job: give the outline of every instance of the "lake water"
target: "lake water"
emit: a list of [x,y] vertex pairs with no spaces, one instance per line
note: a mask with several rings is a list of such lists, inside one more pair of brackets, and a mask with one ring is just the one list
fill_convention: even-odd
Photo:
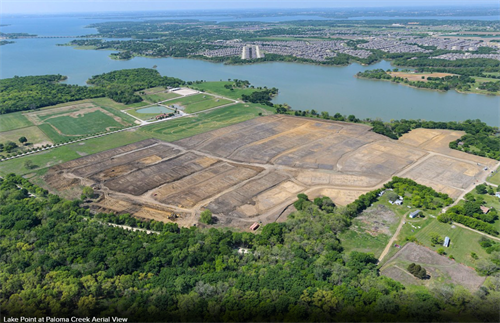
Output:
[[[380,118],[384,120],[399,119],[420,119],[441,121],[473,119],[480,119],[491,125],[500,126],[500,97],[474,94],[460,94],[454,91],[443,93],[432,91],[415,89],[400,85],[379,81],[363,80],[353,77],[357,72],[369,69],[381,68],[386,69],[391,68],[390,63],[386,61],[367,67],[356,64],[345,67],[328,67],[305,64],[283,63],[267,63],[237,66],[233,66],[196,60],[167,58],[156,59],[139,57],[128,61],[117,61],[109,58],[110,51],[76,50],[70,47],[55,46],[72,39],[20,39],[14,44],[0,46],[0,78],[29,75],[60,74],[68,76],[68,83],[84,85],[87,79],[94,75],[120,69],[157,66],[158,71],[163,75],[178,77],[185,80],[217,80],[238,79],[248,80],[255,86],[277,87],[280,91],[274,102],[290,104],[294,109],[307,110],[326,111],[330,113],[353,114],[360,118]],[[83,35],[96,31],[83,27],[98,20],[60,17],[34,22],[27,18],[2,21],[3,24],[13,24],[7,27],[0,27],[1,32],[27,32],[42,35]]]
[[153,106],[149,107],[136,110],[137,113],[144,114],[153,114],[170,113],[174,112],[172,110],[162,106]]

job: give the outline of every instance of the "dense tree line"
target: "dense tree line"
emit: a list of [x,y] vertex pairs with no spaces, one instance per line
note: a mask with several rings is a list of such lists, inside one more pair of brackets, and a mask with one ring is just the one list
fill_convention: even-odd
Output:
[[[460,223],[468,227],[493,235],[498,235],[498,231],[495,226],[484,221],[480,214],[481,211],[475,209],[475,205],[473,203],[469,203],[468,206],[455,206],[449,209],[444,213],[439,215],[437,218],[439,221],[444,223],[455,222]],[[469,212],[474,212],[472,214]]]
[[[160,234],[149,234],[107,226],[79,205],[79,201],[66,201],[37,188],[21,177],[10,175],[0,181],[0,305],[4,316],[122,316],[134,321],[341,321],[439,321],[470,317],[475,320],[492,321],[498,319],[498,306],[500,299],[500,277],[492,277],[482,293],[471,293],[460,287],[442,289],[411,291],[391,279],[379,275],[373,255],[357,252],[345,254],[336,234],[345,229],[349,219],[343,208],[335,208],[328,200],[308,201],[284,223],[267,224],[258,234],[213,229],[179,228],[174,225],[165,226]],[[241,246],[251,251],[245,254],[237,252]],[[30,197],[28,192],[38,192],[37,197]]]
[[67,102],[106,96],[118,102],[127,104],[142,101],[142,98],[133,92],[156,86],[175,87],[182,85],[185,81],[172,77],[162,76],[154,69],[140,68],[136,69],[120,70],[94,76],[87,82],[95,86],[82,86],[59,83],[67,78],[61,75],[52,75],[17,77],[0,80],[0,114],[35,109]]
[[114,71],[93,76],[86,82],[88,83],[105,89],[107,96],[118,102],[128,104],[142,101],[141,97],[134,93],[137,91],[159,86],[169,87],[177,87],[186,83],[185,82],[177,78],[165,76],[161,76],[157,70],[145,68],[138,68],[134,69],[127,69]]
[[496,81],[498,82],[484,82],[480,84],[478,88],[482,90],[485,90],[489,92],[496,92],[500,91],[500,81]]
[[101,88],[97,88],[59,83],[67,78],[59,74],[57,75],[29,76],[21,77],[16,76],[12,78],[4,79],[0,79],[0,114],[10,113],[11,112],[29,110],[61,103],[85,99],[105,96],[105,91]]
[[[469,91],[476,81],[474,78],[467,75],[452,75],[441,77],[434,77],[430,76],[426,78],[426,81],[410,81],[406,78],[396,76],[392,76],[387,72],[381,69],[377,69],[375,70],[369,70],[357,73],[358,77],[373,79],[389,80],[395,83],[403,83],[413,87],[437,90],[443,91],[447,91],[451,89],[455,89],[459,91]],[[489,83],[495,84],[491,82],[484,82],[481,89],[490,89],[494,92],[497,91],[495,86],[490,86]],[[423,80],[426,77],[422,76]]]
[[258,103],[263,104],[270,106],[273,106],[273,103],[271,101],[274,96],[278,93],[278,89],[277,88],[273,88],[269,89],[265,88],[265,89],[252,92],[250,95],[244,94],[241,95],[241,99],[246,102]]

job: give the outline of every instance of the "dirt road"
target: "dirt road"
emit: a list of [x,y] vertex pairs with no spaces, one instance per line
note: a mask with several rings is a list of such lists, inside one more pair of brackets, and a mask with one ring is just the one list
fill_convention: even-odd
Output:
[[389,241],[384,250],[381,254],[378,259],[379,263],[380,263],[389,251],[394,242],[399,234],[400,231],[405,221],[406,217],[409,212],[408,212],[404,214],[396,231],[392,237]]

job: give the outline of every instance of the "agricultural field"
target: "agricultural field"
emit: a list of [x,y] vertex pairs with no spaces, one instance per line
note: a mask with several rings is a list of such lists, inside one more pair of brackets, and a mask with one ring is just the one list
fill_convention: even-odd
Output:
[[4,114],[0,115],[0,132],[3,132],[22,128],[32,126],[33,124],[24,116],[22,112],[18,112],[14,113]]
[[[461,285],[472,291],[477,290],[485,280],[485,277],[480,277],[473,269],[449,259],[448,257],[439,255],[435,252],[423,246],[418,245],[414,243],[408,243],[393,256],[388,263],[381,268],[381,274],[387,276],[400,282],[407,286],[416,285],[424,285],[429,287],[439,285],[452,283]],[[430,277],[429,279],[419,280],[407,271],[407,266],[412,263],[418,264],[425,268]]]
[[249,88],[242,88],[228,89],[223,86],[227,85],[232,86],[234,82],[219,81],[221,82],[205,82],[197,84],[192,85],[192,88],[198,90],[214,94],[217,94],[228,98],[237,100],[240,99],[243,94],[249,95],[255,91],[255,89]]
[[[483,169],[464,152],[442,164],[433,162],[436,156],[429,150],[398,142],[374,133],[365,125],[277,115],[254,118],[259,114],[264,114],[268,111],[255,105],[237,104],[191,117],[182,118],[141,127],[134,133],[149,139],[64,163],[50,168],[44,178],[59,190],[79,184],[93,185],[103,197],[94,207],[102,211],[125,212],[138,211],[137,217],[175,221],[180,225],[187,226],[197,223],[200,212],[208,207],[216,218],[216,226],[228,226],[246,229],[254,222],[268,223],[276,221],[284,210],[294,202],[298,193],[304,192],[312,197],[324,194],[340,205],[347,203],[388,181],[393,176],[399,176],[424,166],[450,172],[450,181],[443,184],[440,191],[447,191],[452,187],[463,193],[461,187],[469,184],[467,176],[462,178],[464,163],[473,175]],[[378,246],[374,252],[379,254],[407,212],[407,202],[402,206],[389,205],[386,197],[382,197],[378,204],[355,220],[358,235],[367,241],[354,241],[357,237],[345,236],[346,247],[355,250],[361,250],[371,244]],[[424,221],[429,221],[438,211],[429,211]],[[147,207],[148,211],[134,209],[137,205]],[[495,163],[483,157],[481,164]],[[66,180],[53,181],[58,177]]]

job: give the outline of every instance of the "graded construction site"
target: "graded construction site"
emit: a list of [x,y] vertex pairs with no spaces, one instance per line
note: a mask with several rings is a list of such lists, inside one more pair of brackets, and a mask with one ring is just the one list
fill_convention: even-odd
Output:
[[200,211],[208,207],[217,218],[217,225],[246,228],[254,222],[275,222],[302,191],[312,197],[323,195],[331,197],[336,204],[345,205],[355,200],[359,195],[378,188],[394,176],[408,177],[457,198],[487,173],[483,168],[495,166],[495,161],[448,149],[448,143],[460,137],[464,133],[454,131],[417,129],[396,141],[372,132],[370,127],[365,125],[277,115],[272,115],[251,120],[170,143],[151,139],[80,158],[51,168],[44,179],[48,184],[59,191],[77,185],[90,185],[101,195],[91,206],[95,211],[125,213],[131,213],[140,218],[177,222],[184,227],[197,223]]

